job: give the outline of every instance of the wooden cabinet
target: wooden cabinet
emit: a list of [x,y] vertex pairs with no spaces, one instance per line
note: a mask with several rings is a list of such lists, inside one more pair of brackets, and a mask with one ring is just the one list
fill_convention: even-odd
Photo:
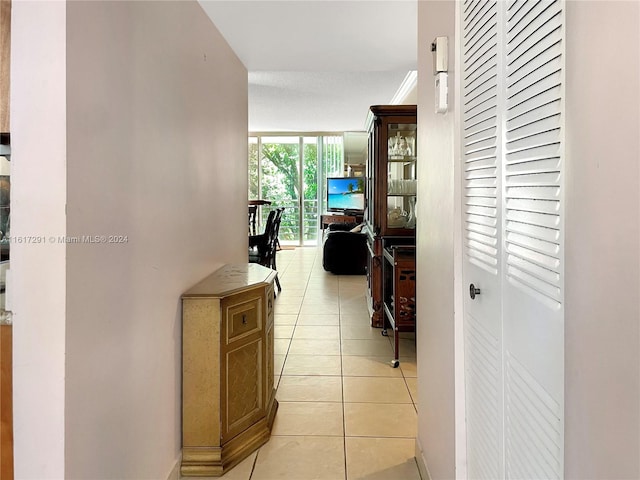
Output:
[[368,247],[367,290],[368,304],[371,315],[371,326],[384,327],[382,263],[384,248],[394,244],[415,244],[417,184],[416,152],[417,110],[415,105],[371,106],[372,121],[369,127],[369,140],[367,166],[367,206],[365,214],[366,230],[368,234]]
[[183,425],[182,429],[183,445],[181,472],[182,476],[219,476],[237,464],[269,439],[277,404],[275,399],[273,354],[274,292],[273,283],[276,272],[257,264],[225,265],[182,295],[183,348]]
[[391,363],[396,368],[399,364],[399,332],[415,332],[416,306],[416,290],[415,286],[416,276],[415,245],[393,245],[384,248],[383,253],[384,258],[382,267],[383,277],[383,307],[385,318],[385,326],[383,330],[383,335],[387,334],[386,325],[388,324],[394,331],[394,358]]
[[14,479],[13,450],[13,397],[12,354],[13,350],[12,345],[12,325],[8,324],[0,324],[0,478],[5,479]]

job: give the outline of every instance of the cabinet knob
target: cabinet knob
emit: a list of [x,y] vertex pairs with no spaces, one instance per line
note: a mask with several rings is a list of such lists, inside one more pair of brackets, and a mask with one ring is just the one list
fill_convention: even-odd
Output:
[[469,287],[470,296],[472,300],[475,299],[476,295],[480,295],[481,293],[481,291],[478,287],[477,289],[473,283],[471,283]]
[[246,325],[247,323],[246,315],[243,314],[242,317],[242,324]]

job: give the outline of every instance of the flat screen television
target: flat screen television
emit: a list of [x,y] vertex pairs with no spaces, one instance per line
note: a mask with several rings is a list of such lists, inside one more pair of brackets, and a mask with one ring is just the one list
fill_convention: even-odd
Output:
[[327,180],[327,210],[333,212],[339,212],[359,214],[363,213],[365,206],[365,177],[329,177]]

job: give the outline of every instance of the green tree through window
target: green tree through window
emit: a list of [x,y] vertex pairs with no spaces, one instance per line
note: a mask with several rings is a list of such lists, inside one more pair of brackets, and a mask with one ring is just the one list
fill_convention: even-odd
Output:
[[[270,200],[273,207],[285,207],[280,230],[280,239],[287,241],[297,241],[300,237],[300,229],[302,228],[302,242],[316,241],[318,234],[318,172],[319,165],[318,150],[318,140],[322,137],[312,136],[293,136],[291,137],[262,137],[261,150],[258,156],[258,137],[251,137],[249,141],[249,183],[249,199],[259,198]],[[300,182],[299,150],[301,137],[303,139],[302,146],[303,183],[301,189]],[[302,196],[303,202],[303,226],[300,225],[299,200]],[[262,211],[263,223],[269,210],[265,208]],[[342,146],[340,142],[340,160],[342,160]]]

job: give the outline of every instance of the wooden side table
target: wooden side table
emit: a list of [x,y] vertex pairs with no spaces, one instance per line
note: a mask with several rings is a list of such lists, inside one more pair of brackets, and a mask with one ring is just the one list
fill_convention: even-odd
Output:
[[332,223],[358,223],[362,222],[362,216],[349,215],[331,214],[322,214],[321,217],[321,229],[324,231],[327,226]]

